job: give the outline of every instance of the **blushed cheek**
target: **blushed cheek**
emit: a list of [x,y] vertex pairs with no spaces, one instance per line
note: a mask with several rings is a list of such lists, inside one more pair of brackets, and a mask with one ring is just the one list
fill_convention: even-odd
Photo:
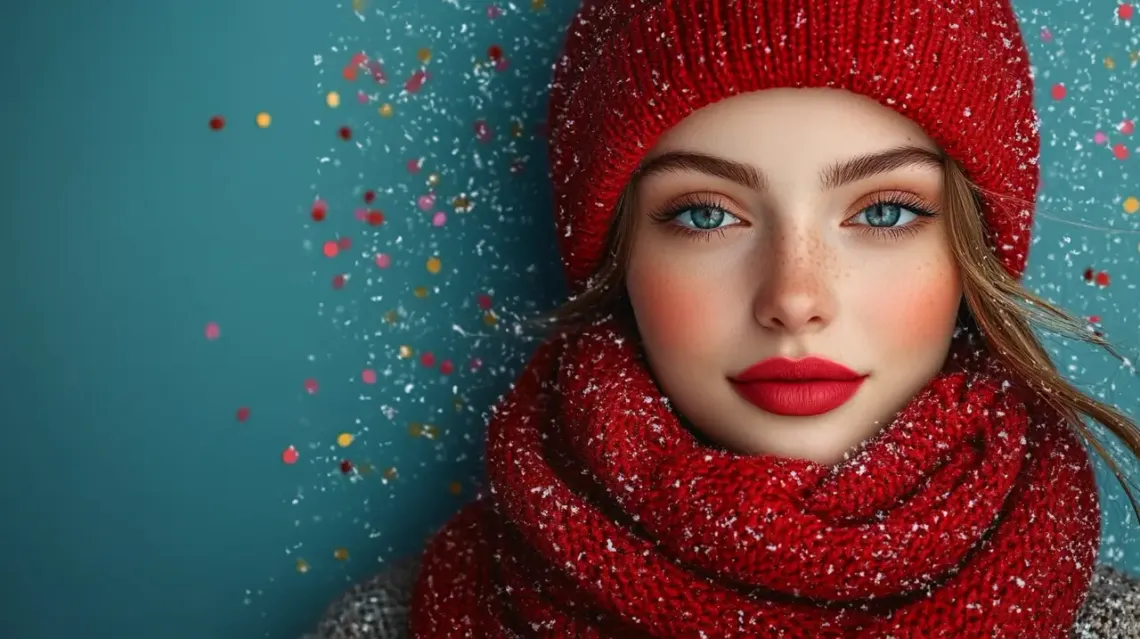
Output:
[[627,286],[641,336],[654,359],[700,350],[701,345],[715,342],[716,306],[716,288],[698,274],[680,273],[664,265],[656,268],[632,269],[628,275]]
[[878,282],[869,298],[874,300],[870,308],[876,324],[886,330],[894,349],[914,350],[916,354],[948,343],[953,330],[962,294],[956,269],[950,264],[934,264],[926,263],[911,269],[895,271],[912,273],[889,282]]

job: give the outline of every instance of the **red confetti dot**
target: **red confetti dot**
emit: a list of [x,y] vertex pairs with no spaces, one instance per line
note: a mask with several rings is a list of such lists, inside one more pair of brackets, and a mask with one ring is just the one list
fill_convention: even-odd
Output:
[[286,464],[291,465],[296,463],[299,458],[299,452],[291,445],[285,449],[282,454],[282,461]]
[[1092,268],[1087,268],[1083,273],[1083,277],[1087,282],[1091,282],[1094,277],[1094,272]]
[[503,51],[501,47],[497,45],[491,45],[487,51],[487,55],[490,60],[495,61],[499,60],[503,56]]
[[485,120],[478,120],[472,125],[477,139],[483,142],[486,142],[490,140],[492,136],[489,126]]
[[347,250],[352,247],[351,238],[346,236],[338,239],[338,247],[342,250]]
[[450,360],[444,360],[440,366],[440,372],[444,375],[451,375],[454,371],[454,363]]
[[341,461],[340,465],[340,469],[343,474],[347,474],[351,473],[353,469],[353,465],[351,461],[346,459],[346,460]]
[[409,93],[415,93],[419,91],[430,76],[426,71],[420,70],[416,70],[412,75],[405,83],[405,90]]
[[470,359],[469,366],[470,371],[477,371],[482,367],[483,363],[481,359],[477,357]]
[[341,126],[338,131],[338,136],[342,139],[346,141],[350,140],[352,136],[352,133],[350,128],[346,126]]
[[247,407],[240,407],[236,413],[236,417],[237,421],[242,422],[246,422],[250,415],[250,409]]
[[343,274],[339,274],[334,276],[332,280],[332,287],[338,290],[343,288],[346,282],[346,278]]
[[213,116],[209,121],[209,125],[210,129],[217,131],[223,129],[225,125],[225,121],[224,117],[220,116]]
[[1090,323],[1096,324],[1101,322],[1101,317],[1098,315],[1093,315],[1088,318]]
[[367,215],[367,221],[370,225],[375,226],[380,226],[384,221],[384,217],[381,211],[372,210]]
[[339,247],[335,241],[329,240],[324,243],[323,248],[323,252],[326,257],[332,258],[336,256],[339,251]]
[[373,190],[369,190],[364,193],[363,199],[367,203],[372,203],[375,199],[375,194]]
[[1118,128],[1121,133],[1125,135],[1131,135],[1134,131],[1134,121],[1129,119],[1122,121]]
[[1110,282],[1110,275],[1106,272],[1102,271],[1096,274],[1096,283],[1098,286],[1105,287],[1109,286]]
[[1113,148],[1113,153],[1116,158],[1120,160],[1124,160],[1129,156],[1129,152],[1127,148],[1122,144],[1117,143]]
[[421,170],[423,163],[423,158],[419,158],[413,159],[407,161],[406,167],[408,172],[413,174],[417,173]]
[[368,384],[375,384],[377,380],[377,374],[375,370],[371,369],[364,369],[361,376],[363,383]]
[[344,77],[347,81],[354,82],[357,78],[357,68],[351,64],[344,67],[342,72]]
[[1061,100],[1065,98],[1067,93],[1066,87],[1062,83],[1054,84],[1051,90],[1051,95],[1054,100]]
[[1117,14],[1121,20],[1130,20],[1133,16],[1133,8],[1131,4],[1121,3],[1117,9]]
[[304,387],[306,391],[310,394],[316,394],[319,387],[317,380],[312,378],[304,380]]
[[492,305],[492,300],[490,296],[486,294],[479,294],[477,297],[477,303],[480,309],[485,310],[491,309]]
[[431,352],[426,352],[421,355],[420,361],[422,365],[426,367],[430,367],[434,366],[435,362],[435,357]]
[[213,341],[220,337],[220,326],[215,322],[210,322],[206,324],[205,331],[205,335],[206,339]]

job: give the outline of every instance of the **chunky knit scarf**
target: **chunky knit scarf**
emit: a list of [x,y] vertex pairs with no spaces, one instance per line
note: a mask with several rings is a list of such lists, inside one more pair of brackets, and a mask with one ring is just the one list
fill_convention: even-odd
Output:
[[621,637],[790,637],[1031,637],[1038,639],[1067,636],[1085,596],[1096,558],[1100,522],[1094,477],[1085,449],[1063,421],[1036,402],[1027,404],[991,363],[946,372],[934,379],[888,426],[836,467],[769,456],[741,456],[700,443],[683,425],[655,385],[635,346],[609,326],[600,326],[541,347],[491,420],[486,444],[491,494],[464,509],[430,542],[413,596],[411,628],[414,637]]

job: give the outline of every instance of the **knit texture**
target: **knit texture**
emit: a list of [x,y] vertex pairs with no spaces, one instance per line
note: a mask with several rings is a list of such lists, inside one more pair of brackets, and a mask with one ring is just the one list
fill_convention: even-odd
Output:
[[[414,586],[420,563],[418,555],[399,560],[373,577],[354,586],[331,603],[313,632],[303,635],[301,639],[409,639],[408,615]],[[1094,574],[1089,593],[1071,633],[1071,639],[1140,639],[1140,580],[1112,566],[1099,565]]]
[[834,467],[768,455],[746,456],[703,445],[685,428],[656,387],[635,345],[605,324],[541,347],[488,425],[487,460],[492,497],[462,510],[429,544],[414,595],[411,625],[415,637],[788,637],[1066,637],[1071,630],[1095,566],[1100,524],[1093,468],[1080,441],[1057,416],[1038,405],[1027,406],[994,364],[984,360],[951,363],[966,370],[938,375],[895,419],[851,458]]
[[776,87],[833,87],[867,96],[917,122],[983,191],[983,208],[993,251],[1009,272],[1019,276],[1025,267],[1039,174],[1039,137],[1028,55],[1008,0],[586,0],[569,29],[562,57],[556,62],[548,113],[555,212],[563,267],[573,291],[581,293],[597,270],[620,195],[641,160],[660,135],[698,108],[737,94]]

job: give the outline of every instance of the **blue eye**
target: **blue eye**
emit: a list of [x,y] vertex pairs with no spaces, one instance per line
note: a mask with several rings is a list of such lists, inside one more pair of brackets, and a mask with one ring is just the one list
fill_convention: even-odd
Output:
[[683,227],[700,231],[712,231],[739,223],[739,218],[719,207],[705,206],[684,208],[672,220]]
[[851,219],[854,223],[877,228],[891,228],[909,225],[921,216],[931,216],[927,212],[911,208],[898,203],[890,202],[870,204]]

